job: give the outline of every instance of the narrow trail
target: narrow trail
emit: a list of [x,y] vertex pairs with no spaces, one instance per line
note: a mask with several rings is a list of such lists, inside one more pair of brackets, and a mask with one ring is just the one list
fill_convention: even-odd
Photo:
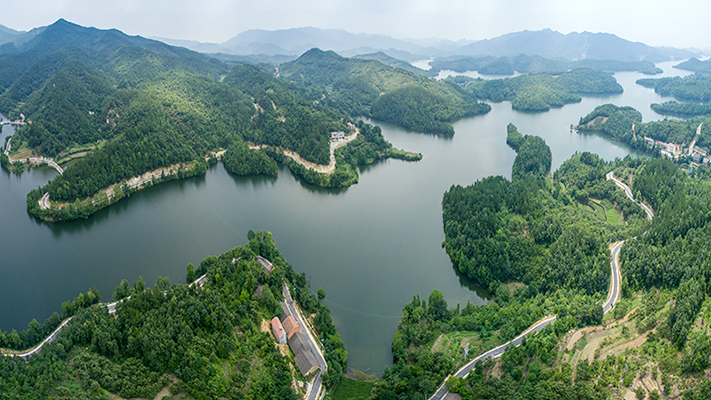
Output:
[[[456,372],[452,375],[447,376],[444,381],[434,394],[428,399],[433,400],[443,400],[449,393],[445,383],[450,376],[461,378],[465,378],[478,362],[493,358],[498,358],[511,346],[519,346],[527,336],[536,333],[557,320],[557,316],[549,316],[538,321],[514,339],[508,342],[486,352],[478,356],[463,366]],[[615,244],[611,250],[611,278],[610,287],[607,299],[603,305],[603,313],[606,314],[613,309],[615,305],[620,299],[620,293],[621,271],[619,265],[619,252],[626,241],[622,241]],[[654,215],[651,209],[640,201],[635,200],[629,187],[614,177],[614,173],[611,172],[606,175],[607,180],[613,180],[617,186],[623,189],[628,197],[637,204],[644,209],[648,219],[651,221]]]

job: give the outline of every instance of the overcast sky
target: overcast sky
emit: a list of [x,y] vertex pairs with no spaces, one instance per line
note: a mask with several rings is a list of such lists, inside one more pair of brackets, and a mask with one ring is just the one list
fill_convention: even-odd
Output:
[[85,26],[92,26],[103,29],[115,28],[132,35],[153,36],[221,43],[243,31],[256,28],[271,30],[310,26],[321,28],[341,28],[354,33],[383,34],[400,38],[438,38],[479,40],[517,31],[549,28],[564,33],[573,31],[608,32],[629,40],[660,46],[711,48],[711,2],[706,0],[481,0],[174,0],[1,0],[0,24],[19,30],[48,25],[60,18]]

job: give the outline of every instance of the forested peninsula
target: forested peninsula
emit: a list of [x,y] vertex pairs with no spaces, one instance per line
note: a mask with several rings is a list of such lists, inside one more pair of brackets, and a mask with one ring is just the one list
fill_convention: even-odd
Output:
[[429,64],[431,69],[425,72],[430,76],[436,76],[441,70],[450,70],[458,72],[476,71],[485,75],[512,75],[516,72],[526,74],[546,72],[551,73],[558,73],[583,68],[612,72],[623,71],[638,71],[648,75],[653,75],[663,72],[650,61],[630,61],[587,59],[572,61],[560,61],[542,57],[537,55],[521,54],[516,56],[497,57],[493,56],[453,56],[436,58]]
[[[154,398],[161,390],[164,395],[202,399],[215,398],[238,399],[297,399],[303,396],[304,390],[294,385],[296,381],[308,382],[314,373],[302,376],[294,354],[285,344],[278,344],[269,321],[275,316],[282,318],[283,287],[287,286],[294,300],[312,322],[314,331],[322,345],[329,371],[322,376],[325,386],[332,387],[338,384],[345,367],[347,352],[332,322],[328,308],[310,291],[305,276],[294,271],[275,246],[270,233],[249,231],[249,243],[216,256],[207,257],[196,267],[188,264],[186,281],[191,282],[198,277],[205,276],[191,286],[171,284],[167,278],[160,278],[152,289],[140,277],[132,286],[124,279],[112,294],[117,302],[115,315],[101,302],[95,289],[62,305],[62,315],[55,313],[43,324],[33,321],[25,332],[0,332],[0,345],[7,353],[35,346],[65,318],[74,317],[52,342],[26,360],[16,357],[0,356],[0,392],[7,398],[42,399],[46,398],[97,399],[145,397]],[[271,270],[256,260],[258,256],[270,261]]]
[[652,110],[661,114],[676,115],[687,117],[694,116],[704,116],[711,115],[711,70],[698,69],[694,74],[683,77],[675,77],[656,79],[641,79],[636,82],[643,86],[654,89],[656,93],[665,96],[671,96],[683,102],[671,101],[663,103],[656,103],[651,105]]
[[[84,218],[146,186],[205,173],[210,163],[223,157],[228,171],[237,174],[277,174],[276,162],[283,163],[308,183],[326,187],[345,187],[358,182],[358,166],[389,157],[417,161],[423,155],[395,149],[382,136],[379,129],[355,120],[361,114],[344,107],[335,107],[311,99],[314,90],[253,66],[231,63],[143,38],[127,36],[120,32],[85,28],[60,20],[20,47],[0,49],[0,109],[11,119],[24,125],[12,136],[12,144],[0,162],[16,171],[22,171],[20,160],[36,154],[61,163],[77,159],[66,171],[43,187],[28,193],[27,202],[29,212],[47,222]],[[458,94],[440,91],[441,99],[459,98],[447,115],[461,116],[455,107],[468,107]],[[373,61],[382,73],[399,76],[402,71]],[[338,131],[351,140],[346,147],[334,146]],[[417,88],[427,86],[425,81],[411,83]]]
[[513,110],[530,111],[538,112],[547,111],[551,108],[559,108],[567,104],[581,102],[581,95],[593,95],[622,93],[623,88],[609,73],[587,69],[577,69],[572,71],[557,73],[538,73],[523,75],[511,78],[489,80],[477,79],[464,76],[449,77],[444,81],[479,99],[497,102],[506,101],[511,101]]
[[621,107],[611,104],[607,104],[596,107],[589,115],[580,118],[578,125],[571,126],[581,132],[597,132],[622,142],[635,149],[657,156],[663,156],[685,167],[685,169],[694,170],[694,166],[709,165],[708,155],[711,150],[711,117],[698,117],[686,119],[667,119],[642,123],[642,115],[632,107]]

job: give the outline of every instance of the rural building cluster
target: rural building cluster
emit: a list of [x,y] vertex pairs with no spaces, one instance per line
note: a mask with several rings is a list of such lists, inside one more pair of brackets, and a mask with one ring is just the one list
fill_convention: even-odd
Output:
[[297,320],[290,312],[285,303],[281,303],[283,312],[281,319],[278,317],[274,317],[271,322],[273,332],[277,340],[281,344],[288,344],[294,355],[294,360],[303,376],[307,376],[314,372],[319,368],[316,360],[312,353],[311,347],[308,340],[305,335],[301,330]]

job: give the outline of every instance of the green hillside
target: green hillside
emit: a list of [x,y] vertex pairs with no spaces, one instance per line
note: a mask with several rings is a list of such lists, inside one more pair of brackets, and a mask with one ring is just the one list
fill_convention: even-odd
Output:
[[496,102],[505,101],[511,101],[514,110],[544,112],[552,108],[558,108],[570,103],[581,102],[581,95],[593,95],[622,93],[622,86],[609,74],[604,72],[586,69],[577,69],[572,71],[560,73],[537,73],[510,78],[491,80],[475,79],[463,76],[449,77],[444,81],[461,88],[465,91],[482,100],[488,100]]
[[478,102],[472,97],[447,84],[398,68],[394,68],[373,60],[353,59],[344,58],[331,51],[325,52],[318,49],[312,49],[293,62],[282,64],[279,68],[279,77],[285,80],[295,82],[309,88],[311,98],[354,116],[366,116],[395,123],[409,129],[444,134],[453,134],[452,122],[459,118],[486,113],[490,110],[489,106]]

